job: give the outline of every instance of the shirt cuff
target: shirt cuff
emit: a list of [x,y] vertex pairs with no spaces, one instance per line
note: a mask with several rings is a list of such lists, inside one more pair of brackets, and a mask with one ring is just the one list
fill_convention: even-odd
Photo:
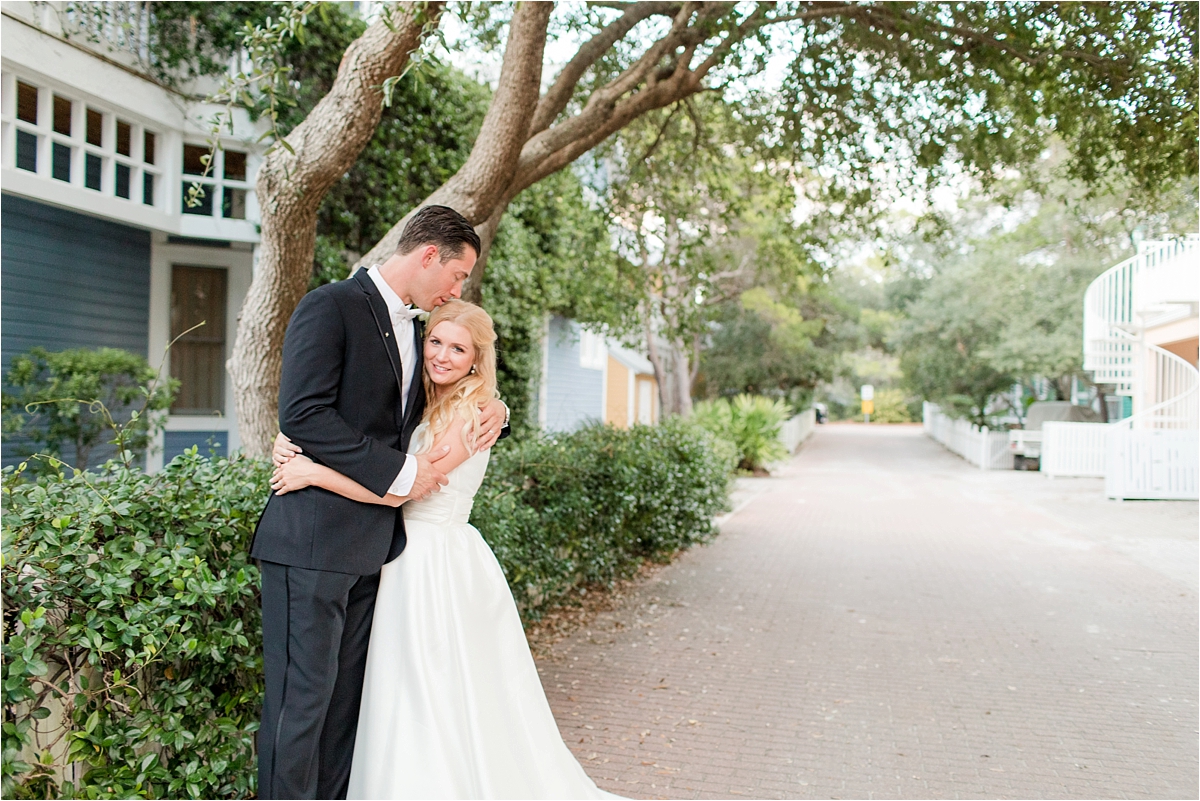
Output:
[[409,455],[406,459],[401,470],[386,493],[403,497],[409,494],[415,481],[417,473],[417,459]]

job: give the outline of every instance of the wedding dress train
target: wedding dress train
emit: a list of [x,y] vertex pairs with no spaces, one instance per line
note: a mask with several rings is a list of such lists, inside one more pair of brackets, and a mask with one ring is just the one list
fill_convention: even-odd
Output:
[[[555,798],[559,799],[614,798],[595,786],[563,741],[543,691],[514,602],[499,563],[477,529],[468,523],[473,499],[486,471],[489,456],[487,450],[471,457],[448,475],[449,484],[425,500],[404,505],[407,545],[401,556],[383,567],[377,596],[349,789],[349,798]],[[412,441],[425,438],[419,428]]]

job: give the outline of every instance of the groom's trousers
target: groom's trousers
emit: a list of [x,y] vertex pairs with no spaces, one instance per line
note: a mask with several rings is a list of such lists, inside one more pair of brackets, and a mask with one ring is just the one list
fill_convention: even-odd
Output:
[[363,576],[299,568],[261,561],[265,693],[262,723],[258,735],[259,797],[265,799],[346,799],[379,573]]

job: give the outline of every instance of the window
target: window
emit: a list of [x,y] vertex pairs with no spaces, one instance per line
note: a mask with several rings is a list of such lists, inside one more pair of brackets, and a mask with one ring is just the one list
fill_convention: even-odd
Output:
[[[186,214],[209,216],[214,214],[218,193],[220,200],[220,216],[229,219],[246,219],[248,156],[245,152],[221,149],[216,152],[212,168],[205,174],[211,152],[209,146],[185,145],[183,152],[184,174],[194,176],[204,176],[201,180],[185,180],[182,185],[182,211]],[[188,199],[191,188],[197,182],[204,191],[197,205],[189,206]]]
[[5,137],[4,163],[40,176],[121,199],[153,206],[162,201],[161,192],[157,191],[160,174],[156,166],[157,134],[132,121],[121,118],[109,111],[17,77],[5,71],[3,76],[5,96],[11,91],[16,97],[15,105],[9,100],[3,120]]
[[17,87],[18,96],[17,119],[34,125],[38,125],[38,101],[39,91],[37,87],[23,82],[18,82]]
[[183,152],[183,174],[200,176],[205,174],[205,168],[207,164],[209,153],[209,149],[203,146],[189,145],[184,145]]
[[121,120],[117,120],[116,127],[116,152],[127,157],[132,156],[132,126],[128,123]]
[[101,157],[92,153],[87,153],[85,159],[85,179],[84,183],[87,188],[97,191],[101,191],[102,187],[102,175],[103,161]]
[[37,173],[37,150],[38,140],[36,135],[23,130],[18,130],[16,141],[16,162],[19,169]]
[[119,197],[126,199],[130,199],[131,195],[131,170],[130,166],[121,163],[117,163],[115,176],[116,180],[115,194]]
[[72,149],[68,146],[54,141],[52,149],[52,178],[69,183],[71,179],[71,167]]
[[99,147],[103,147],[103,114],[95,109],[88,108],[86,114],[86,143],[92,145]]
[[240,181],[244,182],[246,178],[247,154],[235,151],[224,151],[224,168],[223,173],[226,180]]
[[170,349],[169,356],[171,376],[181,383],[171,410],[171,414],[192,415],[224,414],[225,313],[227,298],[227,275],[225,269],[176,265],[172,269],[171,302],[171,338],[180,337]]
[[603,336],[585,330],[581,332],[580,347],[580,366],[589,369],[604,369],[607,357],[607,351]]
[[72,124],[73,104],[69,99],[55,95],[53,108],[54,112],[53,127],[54,132],[67,136],[71,136],[72,130]]

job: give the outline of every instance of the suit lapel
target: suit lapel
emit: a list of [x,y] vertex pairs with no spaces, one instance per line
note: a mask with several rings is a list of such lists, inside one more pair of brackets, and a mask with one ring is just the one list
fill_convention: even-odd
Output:
[[365,269],[360,269],[353,276],[366,295],[376,326],[383,341],[395,377],[398,390],[398,397],[403,397],[403,370],[389,313],[385,302]]

